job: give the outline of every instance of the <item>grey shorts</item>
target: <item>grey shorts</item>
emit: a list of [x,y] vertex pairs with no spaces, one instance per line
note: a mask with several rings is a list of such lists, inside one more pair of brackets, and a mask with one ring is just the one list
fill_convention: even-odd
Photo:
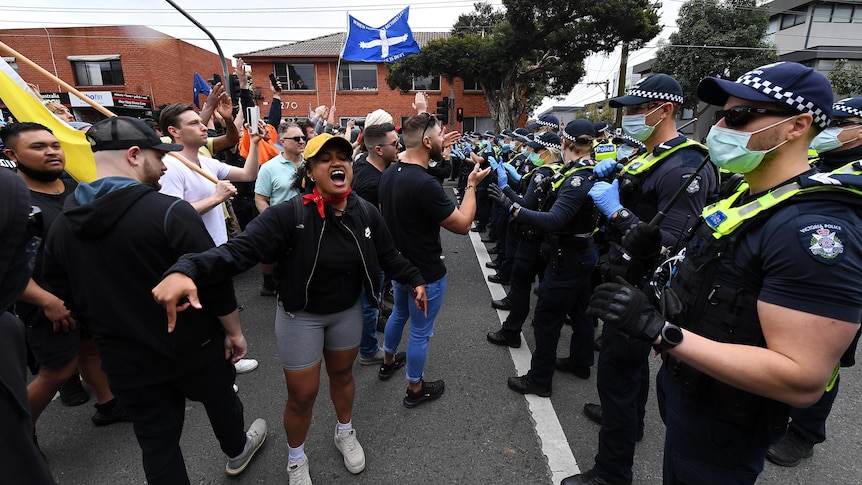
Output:
[[311,367],[321,361],[324,349],[336,351],[347,350],[359,347],[363,323],[361,299],[357,301],[351,308],[337,313],[321,315],[302,311],[294,312],[286,312],[279,306],[276,311],[275,330],[281,363],[285,370],[299,370]]

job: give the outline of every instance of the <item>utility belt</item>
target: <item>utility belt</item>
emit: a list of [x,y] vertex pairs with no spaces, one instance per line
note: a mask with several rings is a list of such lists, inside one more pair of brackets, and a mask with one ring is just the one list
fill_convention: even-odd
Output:
[[541,259],[550,267],[553,272],[556,272],[563,268],[568,258],[577,255],[584,254],[593,249],[592,233],[575,234],[557,233],[553,233],[544,235],[543,241],[540,245],[539,252]]
[[667,353],[663,353],[662,358],[666,369],[672,377],[678,381],[681,387],[681,399],[684,405],[697,409],[708,410],[713,418],[733,424],[749,431],[749,438],[759,443],[772,442],[785,434],[790,415],[791,407],[786,404],[741,390],[716,380]]
[[536,231],[530,226],[526,224],[518,223],[516,219],[510,218],[508,226],[510,232],[518,237],[520,240],[532,242],[540,242],[543,238],[543,234]]

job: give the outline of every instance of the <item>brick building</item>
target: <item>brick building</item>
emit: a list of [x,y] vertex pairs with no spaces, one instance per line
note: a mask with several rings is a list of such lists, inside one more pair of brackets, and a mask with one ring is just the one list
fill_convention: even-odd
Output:
[[[268,77],[270,73],[276,73],[285,91],[281,96],[283,117],[306,117],[310,108],[322,105],[331,106],[335,102],[338,120],[343,127],[349,118],[362,118],[375,109],[382,108],[392,114],[396,124],[417,112],[412,107],[416,91],[427,91],[430,97],[428,111],[435,112],[436,102],[448,96],[453,109],[450,113],[451,128],[460,131],[490,130],[494,127],[483,93],[477,84],[458,78],[451,85],[443,78],[436,76],[414,79],[414,90],[405,93],[388,87],[385,81],[388,71],[384,63],[364,63],[339,60],[346,33],[337,33],[298,42],[235,55],[251,67],[256,102],[261,108],[261,112],[268,112],[273,95]],[[431,40],[448,36],[447,32],[413,32],[414,37],[420,48]],[[464,122],[460,123],[455,120],[456,108],[463,108]]]
[[[167,102],[191,102],[193,74],[198,71],[205,79],[223,71],[218,55],[144,26],[103,26],[96,27],[12,29],[0,30],[0,40],[21,54],[117,114],[141,117],[150,117],[154,107]],[[18,70],[23,79],[38,86],[45,99],[57,99],[72,109],[78,120],[91,122],[104,118],[101,114],[24,63],[3,53],[4,60]],[[4,105],[0,105],[4,118],[9,115]]]

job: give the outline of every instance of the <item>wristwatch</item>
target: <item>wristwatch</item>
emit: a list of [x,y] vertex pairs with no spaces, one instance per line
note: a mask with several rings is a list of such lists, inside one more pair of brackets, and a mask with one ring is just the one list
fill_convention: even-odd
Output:
[[631,216],[631,212],[627,209],[626,208],[622,208],[617,211],[616,216],[617,217],[621,220],[623,220],[627,219]]
[[514,212],[521,208],[521,206],[518,202],[514,202],[510,208],[509,210],[509,214],[514,214]]
[[661,350],[668,350],[674,348],[682,342],[683,338],[683,334],[681,328],[673,324],[669,323],[663,327],[660,333],[661,337],[661,342],[659,346]]

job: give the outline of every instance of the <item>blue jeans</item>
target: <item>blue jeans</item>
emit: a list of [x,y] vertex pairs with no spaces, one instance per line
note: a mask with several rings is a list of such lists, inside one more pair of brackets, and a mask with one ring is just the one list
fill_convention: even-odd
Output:
[[[379,347],[376,333],[379,307],[380,295],[373,295],[373,300],[369,298],[363,285],[361,295],[363,322],[363,327],[359,352],[362,357],[371,357],[378,351]],[[382,288],[385,274],[381,271],[379,275],[379,288]]]
[[409,337],[406,349],[406,371],[408,383],[417,383],[422,380],[427,357],[429,341],[433,333],[435,319],[441,307],[446,290],[446,275],[437,281],[425,284],[425,290],[427,297],[427,317],[415,306],[411,287],[393,280],[394,306],[391,314],[387,322],[384,334],[384,351],[391,354],[395,354],[401,341],[404,328],[409,317],[410,323]]

